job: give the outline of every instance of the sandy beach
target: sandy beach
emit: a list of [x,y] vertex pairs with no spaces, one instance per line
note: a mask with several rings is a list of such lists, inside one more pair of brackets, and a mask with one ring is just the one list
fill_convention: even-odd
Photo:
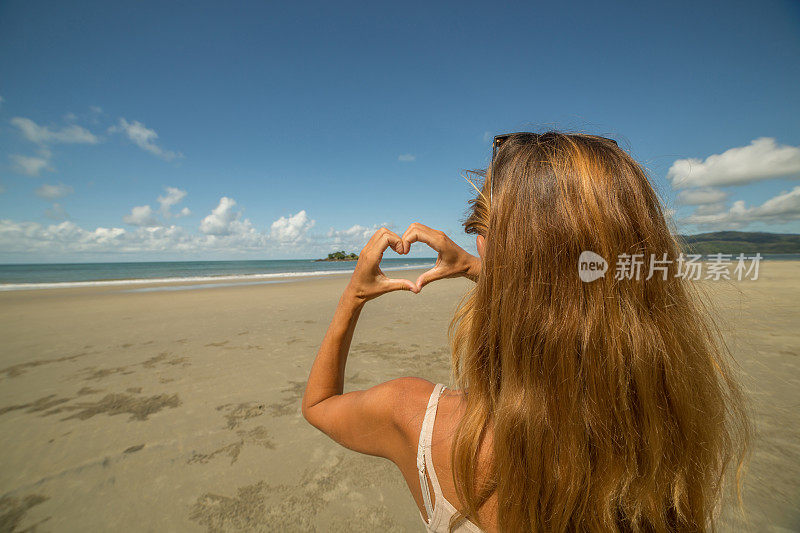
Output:
[[[298,406],[307,374],[347,277],[340,275],[282,283],[142,292],[113,287],[0,292],[0,531],[270,531],[423,531],[421,520],[399,473],[390,462],[345,451],[306,423]],[[720,314],[724,334],[743,371],[758,430],[744,495],[751,531],[800,531],[800,262],[763,262],[758,281],[705,283]],[[446,383],[450,377],[446,330],[454,308],[470,282],[447,279],[426,287],[420,295],[393,293],[369,303],[362,314],[348,363],[347,388],[365,388],[396,376],[412,375]],[[725,507],[721,530],[743,531],[742,519]],[[417,271],[391,274],[415,279]]]

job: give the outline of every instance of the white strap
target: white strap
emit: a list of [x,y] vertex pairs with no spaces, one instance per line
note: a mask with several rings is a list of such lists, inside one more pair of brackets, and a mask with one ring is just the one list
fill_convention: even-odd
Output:
[[[433,466],[432,456],[430,452],[430,448],[438,403],[440,397],[446,387],[442,384],[437,384],[434,388],[429,400],[423,422],[418,445],[417,464],[424,504],[427,516],[427,522],[429,525],[432,519],[433,509],[430,493],[426,476],[426,470],[431,478],[435,493],[438,492],[438,482]],[[429,466],[426,469],[426,459]]]

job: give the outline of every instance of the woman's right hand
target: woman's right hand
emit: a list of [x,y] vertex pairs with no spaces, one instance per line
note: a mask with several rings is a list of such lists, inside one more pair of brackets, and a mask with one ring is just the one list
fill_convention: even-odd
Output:
[[376,231],[361,251],[349,283],[345,291],[345,296],[352,299],[360,304],[386,293],[397,290],[409,290],[416,293],[420,290],[409,280],[388,278],[380,268],[380,262],[386,249],[390,247],[400,254],[407,253],[408,248],[398,235],[384,227]]
[[481,260],[467,252],[450,239],[444,232],[436,230],[419,223],[412,223],[401,237],[405,254],[409,252],[411,244],[418,241],[426,244],[439,253],[434,267],[420,275],[416,281],[416,285],[419,290],[428,283],[441,279],[463,276],[476,281],[481,271]]

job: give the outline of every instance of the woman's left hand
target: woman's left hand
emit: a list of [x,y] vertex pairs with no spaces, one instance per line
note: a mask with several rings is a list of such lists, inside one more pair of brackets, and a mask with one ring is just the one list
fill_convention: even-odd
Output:
[[388,292],[399,290],[409,290],[415,293],[419,292],[417,286],[409,280],[388,278],[380,269],[380,264],[384,251],[390,247],[399,254],[404,254],[408,252],[401,238],[393,232],[385,228],[376,231],[360,253],[359,258],[345,293],[353,297],[360,302],[365,302]]
[[419,241],[425,243],[438,253],[437,260],[434,267],[420,275],[416,281],[416,287],[420,290],[428,283],[445,278],[464,277],[476,281],[482,269],[481,260],[467,252],[450,239],[444,232],[436,230],[419,223],[412,223],[402,237],[406,254],[412,243]]

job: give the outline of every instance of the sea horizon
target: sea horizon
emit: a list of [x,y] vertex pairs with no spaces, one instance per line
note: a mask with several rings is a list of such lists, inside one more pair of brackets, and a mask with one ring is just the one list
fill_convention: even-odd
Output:
[[[353,272],[356,261],[322,261],[315,259],[274,259],[267,260],[118,261],[100,262],[26,263],[12,263],[0,264],[0,291],[88,287],[186,283],[195,284],[205,284],[210,282],[253,283],[266,283],[313,277],[318,277]],[[396,258],[384,258],[381,264],[382,270],[389,271],[432,267],[437,259],[433,257],[400,257]],[[787,254],[761,254],[762,260],[767,261],[800,260],[800,253]],[[184,286],[190,288],[197,285]]]
[[[331,275],[352,272],[356,261],[321,261],[314,259],[274,259],[276,260],[146,261],[68,263],[16,263],[0,264],[0,291],[101,286],[156,284],[187,282],[196,283],[220,281],[259,281],[264,282]],[[384,258],[381,264],[382,268],[387,271],[431,267],[435,262],[435,258]]]

